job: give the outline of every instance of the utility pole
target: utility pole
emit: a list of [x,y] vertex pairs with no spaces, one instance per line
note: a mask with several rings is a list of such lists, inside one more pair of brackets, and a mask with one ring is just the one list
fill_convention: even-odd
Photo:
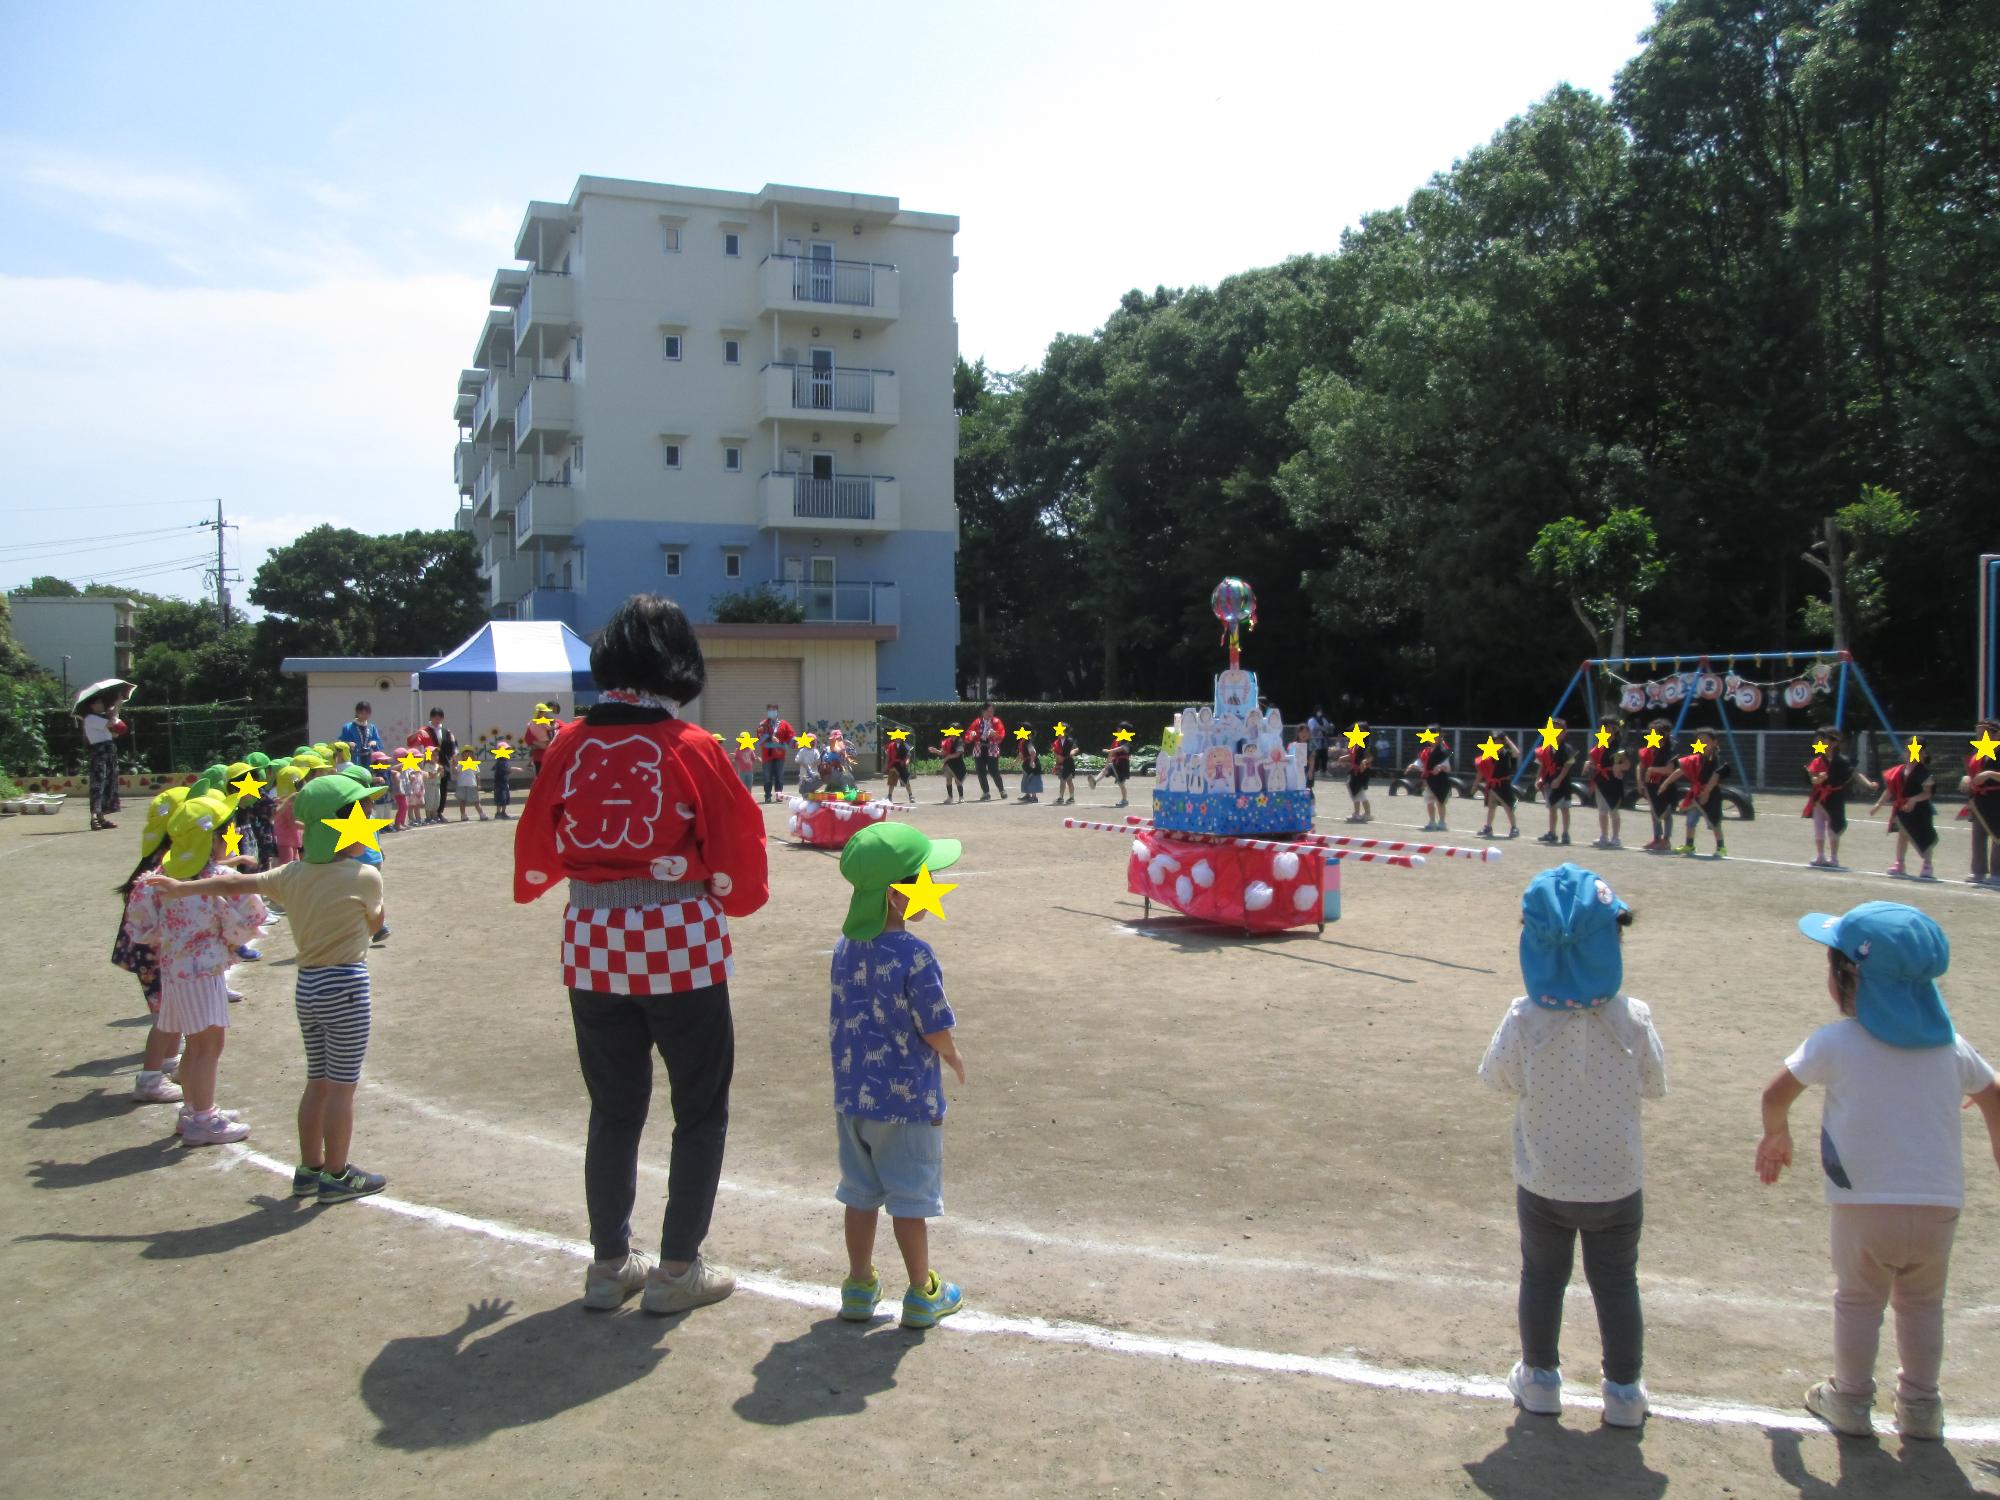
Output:
[[235,524],[225,522],[222,501],[217,498],[215,521],[196,523],[198,528],[215,530],[216,562],[214,570],[217,609],[221,627],[226,630],[229,625],[229,596],[227,586],[230,577],[226,570],[224,551],[224,529],[236,529]]

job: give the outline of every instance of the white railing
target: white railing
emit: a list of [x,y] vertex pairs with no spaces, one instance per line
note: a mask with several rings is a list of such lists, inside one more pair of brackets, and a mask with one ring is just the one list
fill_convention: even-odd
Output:
[[878,271],[895,272],[895,266],[874,263],[795,256],[777,255],[768,258],[789,271],[791,297],[795,300],[852,307],[872,307],[876,305],[876,275]]
[[791,513],[796,518],[857,520],[874,520],[876,516],[876,476],[856,476],[838,475],[828,478],[819,478],[807,473],[778,474],[777,478],[791,478],[793,493]]
[[876,410],[876,377],[894,372],[844,367],[820,367],[778,364],[772,367],[790,371],[792,408],[796,410],[871,413]]

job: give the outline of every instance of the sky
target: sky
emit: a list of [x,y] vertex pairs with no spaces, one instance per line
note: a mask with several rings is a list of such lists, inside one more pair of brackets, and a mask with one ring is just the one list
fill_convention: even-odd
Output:
[[0,5],[0,434],[14,479],[0,490],[0,588],[46,573],[196,597],[213,533],[191,529],[223,503],[238,606],[266,551],[325,521],[371,532],[447,526],[454,511],[452,396],[528,200],[563,200],[586,173],[753,192],[768,182],[895,196],[908,209],[958,215],[960,353],[1006,371],[1034,366],[1052,337],[1097,329],[1127,289],[1200,285],[1301,252],[1330,252],[1364,213],[1394,206],[1561,82],[1606,94],[1652,18],[1652,0],[1254,0],[1236,5],[1023,0],[1003,7],[878,0],[873,4],[489,3],[318,7],[66,3]]

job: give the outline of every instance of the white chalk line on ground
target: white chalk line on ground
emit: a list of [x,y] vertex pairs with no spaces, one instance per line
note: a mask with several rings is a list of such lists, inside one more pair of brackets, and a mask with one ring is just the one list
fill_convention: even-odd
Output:
[[[1464,1274],[1413,1271],[1374,1266],[1187,1249],[1082,1236],[1053,1234],[1023,1226],[952,1216],[953,1231],[1105,1259],[1133,1258],[1209,1271],[1220,1270],[1253,1274],[1292,1274],[1387,1285],[1407,1285],[1486,1293],[1511,1299],[1517,1293],[1517,1282]],[[584,1155],[581,1145],[553,1140],[489,1119],[443,1108],[371,1077],[362,1086],[419,1115],[579,1159]],[[1812,1300],[1720,1291],[1704,1285],[1648,1278],[1646,1297],[1666,1304],[1709,1305],[1790,1313],[1826,1311],[1830,1299]],[[831,1196],[725,1178],[719,1184],[724,1192],[811,1209],[827,1208]],[[1951,1309],[1953,1318],[1986,1318],[2000,1315],[2000,1304]],[[640,1171],[663,1181],[668,1174],[665,1168],[642,1161]],[[1587,1299],[1586,1287],[1572,1286],[1569,1296]]]
[[[1018,1337],[1038,1342],[1082,1346],[1109,1353],[1276,1374],[1308,1375],[1352,1385],[1409,1394],[1454,1396],[1490,1401],[1512,1401],[1502,1380],[1420,1369],[1396,1370],[1350,1357],[1292,1354],[1122,1331],[1088,1323],[966,1311],[952,1316],[950,1332]],[[396,1216],[589,1263],[594,1254],[587,1243],[380,1194],[357,1201]],[[1649,1405],[1653,1417],[1708,1426],[1741,1426],[1812,1433],[1827,1429],[1809,1414],[1702,1398],[1653,1396]],[[737,1288],[754,1295],[813,1309],[837,1310],[840,1290],[758,1273],[738,1275]],[[2000,1444],[2000,1421],[1974,1419],[1952,1421],[1946,1436],[1959,1443]],[[219,1160],[225,1168],[242,1161],[289,1178],[294,1166],[242,1145],[230,1145]],[[1564,1387],[1567,1407],[1602,1410],[1602,1397],[1587,1388]],[[1877,1430],[1888,1434],[1894,1428],[1878,1418]]]

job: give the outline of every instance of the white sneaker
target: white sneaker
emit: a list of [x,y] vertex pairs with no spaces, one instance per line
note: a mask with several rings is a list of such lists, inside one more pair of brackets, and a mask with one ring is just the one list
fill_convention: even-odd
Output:
[[647,1277],[642,1304],[643,1312],[656,1315],[667,1315],[718,1302],[730,1296],[736,1285],[734,1275],[724,1268],[712,1266],[698,1253],[685,1272],[678,1276],[670,1276],[656,1266]]
[[586,1273],[584,1297],[584,1307],[593,1310],[613,1310],[647,1285],[648,1274],[655,1268],[654,1260],[642,1252],[632,1251],[621,1261],[593,1261]]
[[[230,1123],[240,1122],[244,1117],[244,1111],[233,1109],[213,1108],[207,1113]],[[178,1114],[178,1123],[184,1125],[190,1120],[196,1118],[195,1114],[184,1102]]]
[[1507,1378],[1507,1387],[1521,1408],[1533,1414],[1555,1415],[1561,1412],[1561,1378],[1559,1370],[1530,1368],[1517,1361]]
[[1805,1391],[1804,1404],[1807,1410],[1824,1421],[1837,1432],[1853,1437],[1870,1437],[1874,1435],[1872,1420],[1872,1400],[1836,1391],[1830,1380],[1819,1383]]
[[1604,1380],[1601,1388],[1604,1405],[1604,1423],[1609,1426],[1623,1428],[1637,1428],[1643,1425],[1649,1407],[1648,1394],[1642,1381],[1622,1384]]
[[179,1123],[179,1136],[184,1146],[193,1147],[229,1143],[242,1140],[249,1134],[249,1126],[239,1120],[229,1120],[221,1111],[212,1111],[206,1115],[190,1115],[183,1117]]
[[168,1080],[164,1072],[154,1072],[142,1070],[136,1078],[133,1093],[135,1100],[144,1103],[159,1103],[178,1102],[183,1099],[183,1092],[178,1085]]
[[1905,1397],[1900,1395],[1896,1398],[1895,1407],[1897,1431],[1905,1438],[1931,1441],[1942,1440],[1944,1433],[1944,1417],[1941,1396],[1917,1397]]

